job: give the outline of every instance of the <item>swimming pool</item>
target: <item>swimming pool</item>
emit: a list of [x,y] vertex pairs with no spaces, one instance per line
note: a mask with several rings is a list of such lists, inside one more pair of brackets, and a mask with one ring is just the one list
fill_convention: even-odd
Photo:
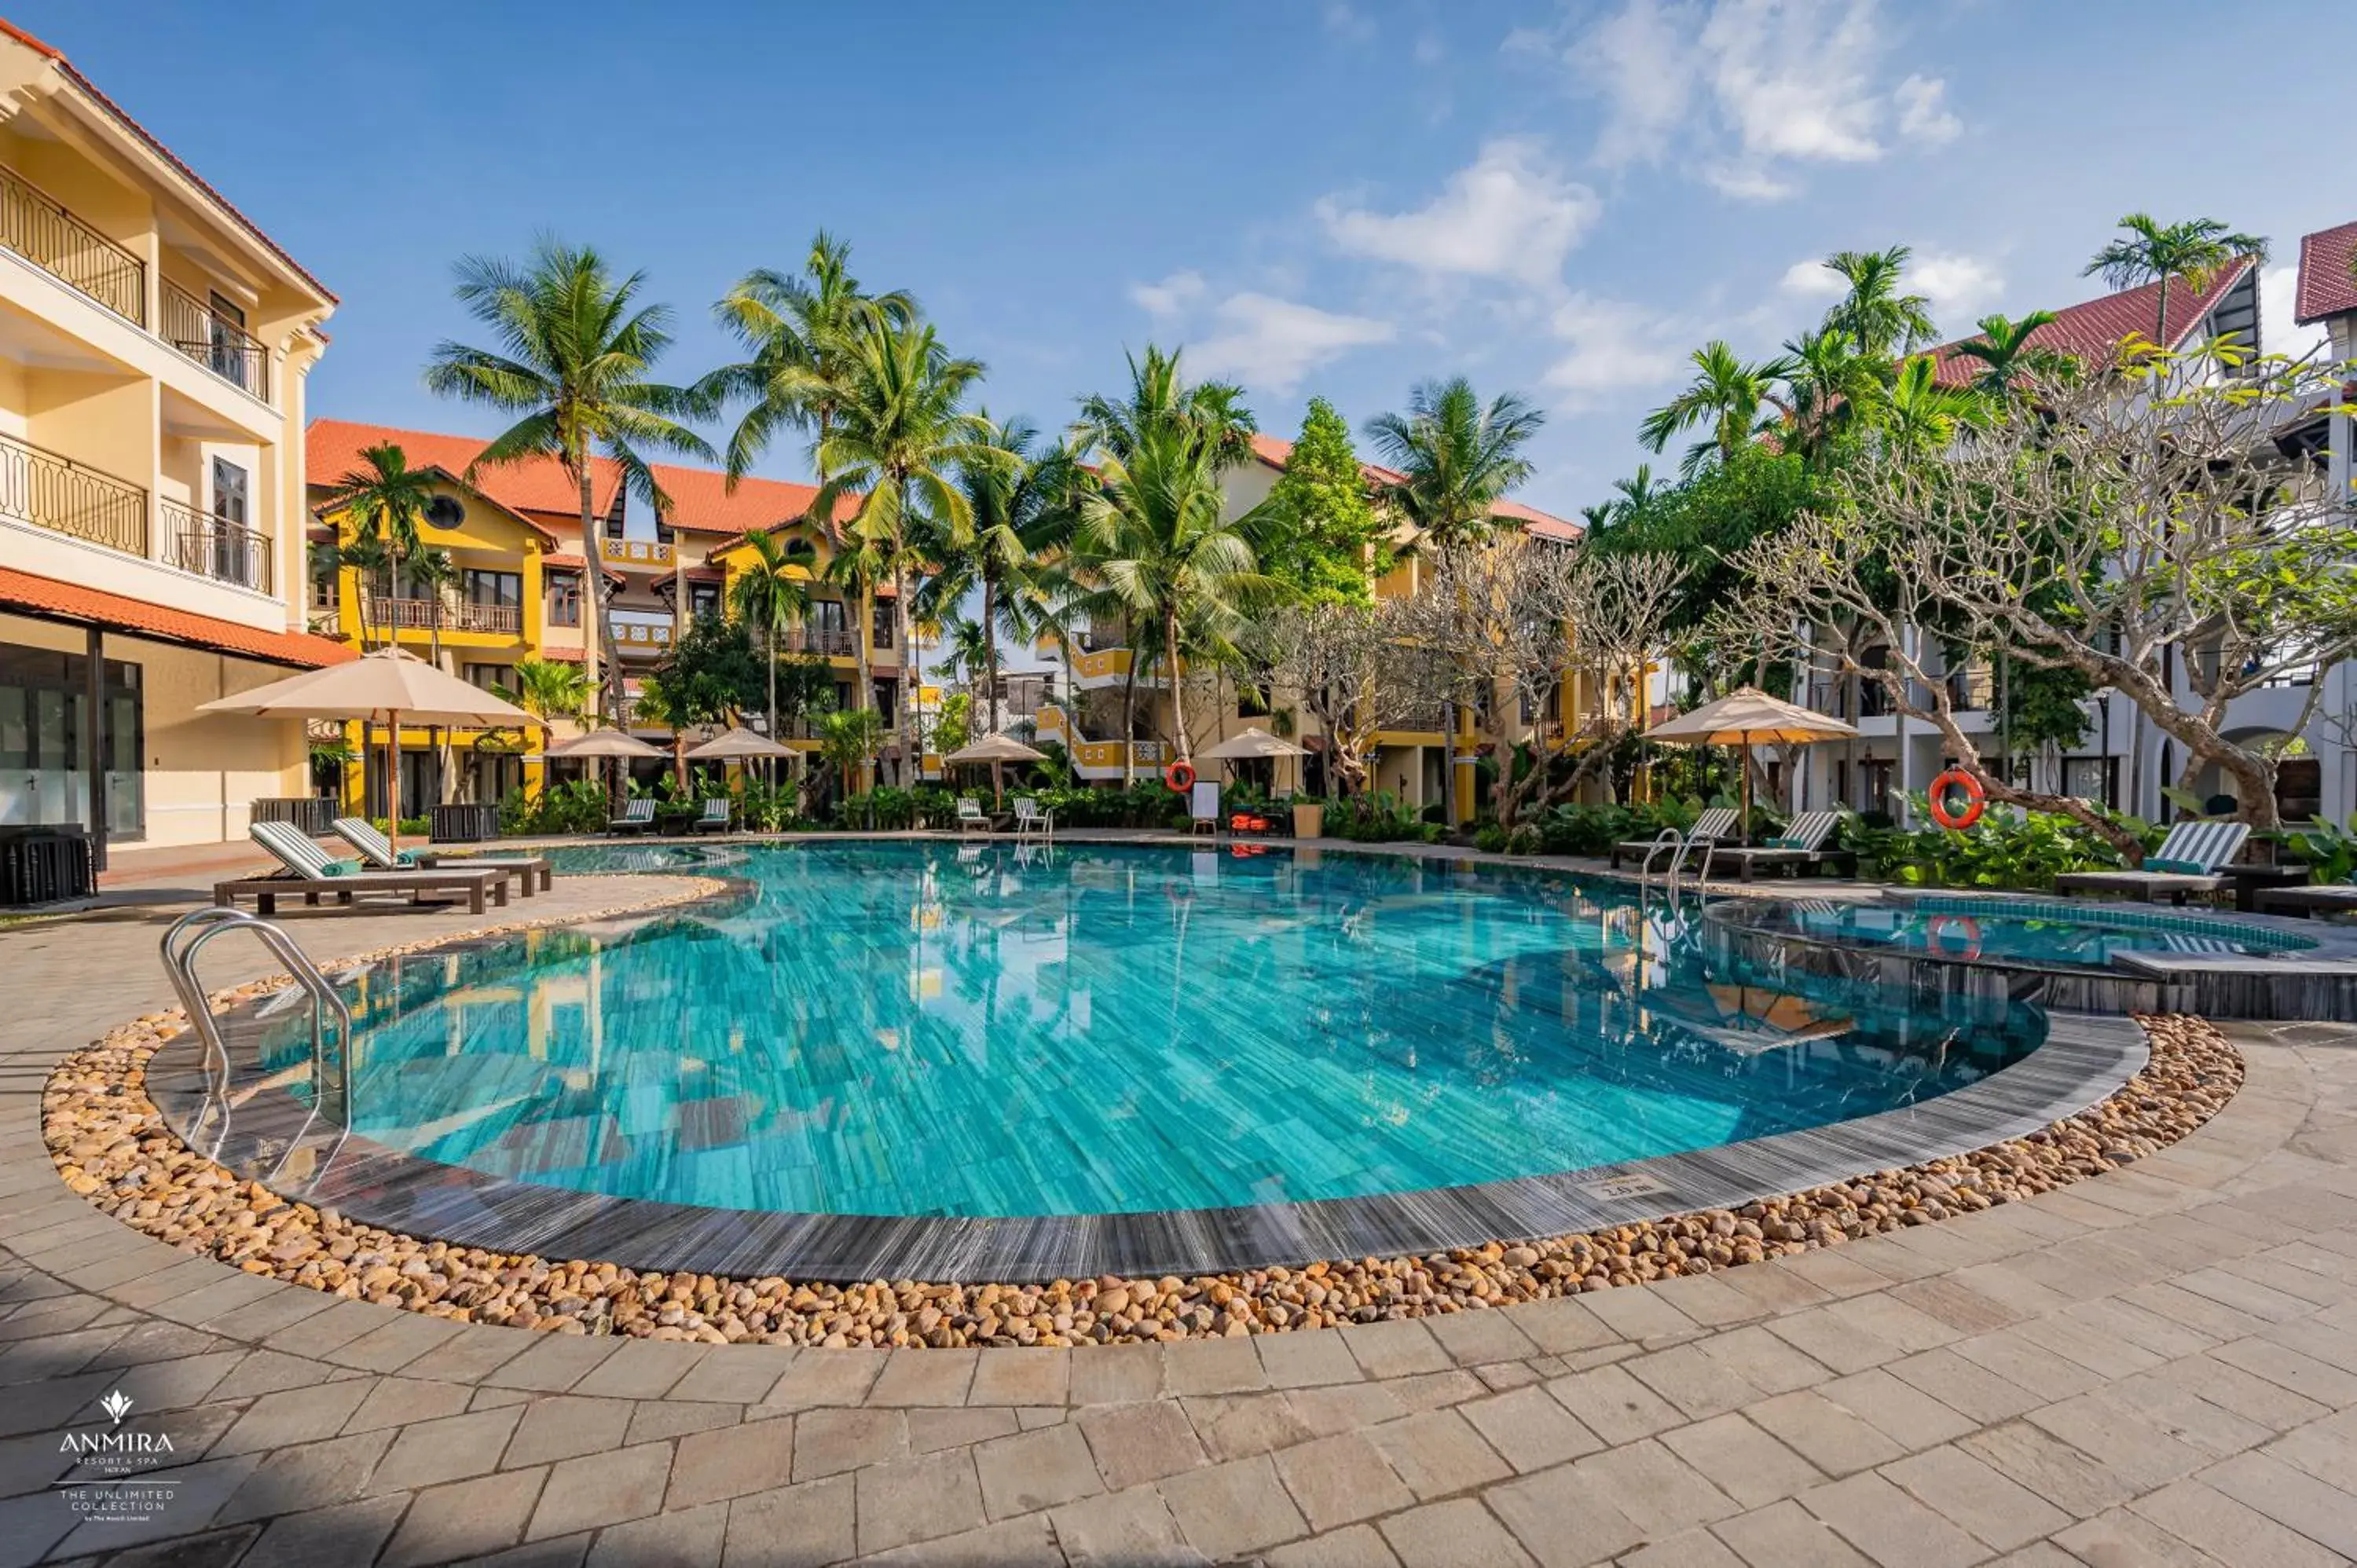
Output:
[[[1703,969],[1657,901],[1650,914],[1619,886],[1351,854],[1224,853],[1090,844],[1045,851],[931,842],[842,842],[724,851],[734,896],[604,934],[552,929],[377,964],[353,988],[361,1026],[353,1079],[356,1134],[427,1162],[521,1184],[668,1204],[803,1215],[991,1217],[1131,1214],[1282,1204],[1494,1183],[1732,1144],[1914,1105],[1985,1079],[2040,1044],[2044,1015],[2023,1006],[1928,1011],[1890,993],[1833,981],[1768,989]],[[291,1017],[264,1047],[265,1058],[291,1064],[304,1048]]]
[[1932,957],[2075,968],[2105,969],[2123,953],[2258,955],[2311,949],[2313,940],[2255,923],[2149,909],[2129,909],[2088,903],[1919,896],[1906,905],[1794,903],[1770,907],[1770,919],[1803,937],[1895,949]]

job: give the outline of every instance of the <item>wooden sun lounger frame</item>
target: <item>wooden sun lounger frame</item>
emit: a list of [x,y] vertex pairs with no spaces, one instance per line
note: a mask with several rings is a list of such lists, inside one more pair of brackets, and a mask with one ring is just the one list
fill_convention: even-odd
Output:
[[307,906],[318,907],[322,895],[332,895],[339,908],[353,908],[356,897],[366,894],[407,893],[413,904],[424,904],[428,892],[454,891],[465,894],[470,914],[485,914],[487,898],[501,909],[508,905],[508,872],[504,869],[465,870],[421,869],[413,871],[362,873],[348,876],[316,878],[275,875],[217,883],[213,902],[222,908],[233,907],[240,898],[253,898],[260,915],[274,915],[279,899],[299,895]]
[[[554,868],[544,856],[501,854],[482,856],[428,850],[418,853],[407,865],[385,863],[392,845],[369,824],[340,818],[332,824],[336,834],[370,862],[378,873],[410,869],[496,870],[515,877],[517,893],[527,898],[552,887]],[[364,840],[360,831],[364,826],[371,836]]]

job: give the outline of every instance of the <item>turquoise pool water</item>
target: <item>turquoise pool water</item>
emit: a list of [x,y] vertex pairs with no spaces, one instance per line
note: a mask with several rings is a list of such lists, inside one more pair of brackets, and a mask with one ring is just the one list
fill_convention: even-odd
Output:
[[[1622,890],[1534,874],[1455,870],[1377,856],[1074,845],[1025,853],[1006,845],[842,841],[712,851],[744,892],[605,938],[554,929],[380,965],[361,982],[355,1131],[419,1155],[531,1183],[689,1204],[796,1212],[980,1216],[1141,1211],[1361,1196],[1491,1181],[1713,1145],[1878,1112],[1951,1090],[2017,1059],[2043,1038],[2034,1010],[1926,1013],[1831,981],[1795,993],[1705,972],[1657,902],[1650,918]],[[612,851],[566,854],[573,870],[608,864]]]
[[1891,947],[1943,957],[2083,968],[2107,968],[2115,955],[2129,952],[2254,955],[2312,948],[2312,940],[2252,923],[2163,911],[2115,908],[2083,903],[1958,898],[1921,898],[1911,908],[1877,905],[1787,905],[1786,920],[1800,934],[1846,942]]

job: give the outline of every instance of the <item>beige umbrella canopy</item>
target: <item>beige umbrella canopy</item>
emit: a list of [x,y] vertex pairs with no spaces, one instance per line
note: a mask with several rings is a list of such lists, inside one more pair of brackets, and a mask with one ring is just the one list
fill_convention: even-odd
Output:
[[538,722],[526,711],[400,650],[390,648],[199,705],[199,711],[301,719],[356,719],[385,725],[392,738],[392,763],[388,771],[389,838],[398,844],[400,728],[403,722],[439,726],[532,725]]
[[575,757],[597,759],[661,757],[664,755],[660,749],[624,732],[612,730],[594,730],[548,746],[544,754],[549,758]]
[[1306,747],[1277,736],[1258,726],[1249,726],[1237,735],[1197,753],[1198,758],[1211,760],[1232,760],[1268,757],[1307,756]]
[[691,760],[740,760],[744,759],[790,757],[795,754],[792,748],[742,727],[731,727],[716,736],[688,750],[685,755]]
[[[1749,684],[1645,732],[1645,739],[1672,744],[1733,746],[1746,749],[1760,744],[1806,744],[1820,740],[1856,737],[1860,732],[1846,722],[1774,697]],[[1743,829],[1748,834],[1750,798],[1749,757],[1739,769]]]
[[1003,734],[994,734],[943,757],[944,765],[987,764],[991,767],[994,789],[994,810],[1003,804],[1003,765],[1009,762],[1022,763],[1045,761],[1044,754]]

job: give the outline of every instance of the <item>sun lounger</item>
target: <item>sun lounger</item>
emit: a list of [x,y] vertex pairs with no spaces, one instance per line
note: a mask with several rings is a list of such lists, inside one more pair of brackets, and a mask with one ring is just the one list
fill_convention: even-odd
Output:
[[1793,819],[1783,837],[1760,846],[1721,846],[1715,849],[1714,860],[1732,863],[1740,881],[1751,882],[1760,869],[1790,870],[1797,874],[1836,864],[1855,865],[1856,854],[1844,849],[1825,847],[1844,816],[1840,811],[1803,812]]
[[608,833],[627,832],[642,834],[652,831],[656,825],[654,814],[655,801],[651,798],[642,797],[627,800],[622,813],[608,820],[607,830]]
[[1052,812],[1041,807],[1036,798],[1025,796],[1014,799],[1016,837],[1019,840],[1028,836],[1036,836],[1043,840],[1051,840],[1053,830]]
[[701,815],[687,825],[689,832],[725,832],[731,828],[731,803],[726,798],[710,798],[704,800]]
[[1621,842],[1611,848],[1609,863],[1613,869],[1619,869],[1624,858],[1636,860],[1641,867],[1651,868],[1651,858],[1656,850],[1676,844],[1689,852],[1704,840],[1721,842],[1732,837],[1736,830],[1736,808],[1711,808],[1701,812],[1693,826],[1672,841],[1657,835],[1654,839]]
[[[2181,906],[2190,895],[2214,893],[2225,884],[2218,869],[2235,858],[2249,835],[2249,825],[2244,822],[2207,821],[2177,822],[2141,867],[2114,871],[2068,873],[2056,877],[2056,891],[2066,896],[2082,892],[2115,894],[2148,902],[2167,900]],[[2301,889],[2276,890],[2296,893]]]
[[546,857],[513,855],[467,855],[424,850],[404,851],[397,856],[386,836],[364,818],[337,818],[331,825],[335,833],[376,868],[387,871],[451,868],[479,870],[495,869],[516,879],[516,890],[526,898],[552,885],[552,868]]
[[260,914],[274,915],[279,897],[300,895],[307,905],[318,906],[323,896],[331,896],[338,906],[349,908],[361,896],[406,894],[413,903],[424,903],[427,893],[454,892],[465,895],[471,914],[483,914],[487,898],[503,908],[509,900],[505,870],[442,868],[346,873],[292,822],[251,823],[250,836],[282,863],[284,873],[216,884],[213,901],[219,907],[231,907],[241,899],[253,898]]
[[2357,914],[2357,886],[2340,884],[2264,889],[2256,895],[2257,907],[2260,912],[2306,917],[2328,917],[2338,914]]
[[976,798],[961,796],[956,802],[957,825],[962,834],[974,832],[990,832],[994,831],[994,825],[990,817],[983,811]]

